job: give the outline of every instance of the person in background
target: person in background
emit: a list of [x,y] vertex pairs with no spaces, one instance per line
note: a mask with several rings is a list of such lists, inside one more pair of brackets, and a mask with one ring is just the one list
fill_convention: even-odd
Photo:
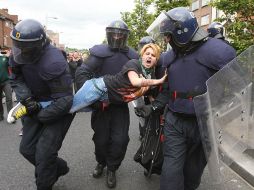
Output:
[[213,22],[208,26],[207,31],[209,33],[209,37],[213,38],[220,39],[229,44],[229,42],[225,39],[224,32],[224,28],[222,24],[218,22]]
[[138,45],[138,49],[139,53],[140,51],[143,47],[145,45],[151,43],[155,44],[155,41],[152,37],[148,36],[144,36],[146,37],[142,37],[139,42]]
[[68,63],[73,60],[73,52],[68,52],[67,55],[67,61]]
[[148,32],[152,34],[160,31],[161,36],[165,38],[172,47],[167,63],[168,79],[168,89],[159,94],[154,101],[150,105],[146,105],[140,108],[140,113],[146,116],[161,109],[167,104],[164,115],[165,117],[163,150],[164,158],[160,180],[160,190],[194,190],[198,188],[200,184],[202,174],[207,162],[205,156],[202,144],[193,102],[193,98],[206,92],[206,81],[214,74],[233,59],[235,58],[236,54],[235,50],[227,44],[215,38],[208,38],[208,33],[198,26],[197,20],[193,13],[187,9],[182,7],[178,7],[165,12],[163,11],[159,17],[152,24]]
[[87,59],[89,55],[88,53],[83,53],[82,55],[82,59],[84,63],[85,63],[85,62]]
[[[114,188],[116,185],[116,170],[120,167],[121,163],[125,156],[129,139],[128,131],[130,122],[128,104],[124,102],[120,104],[116,104],[112,103],[107,106],[98,100],[91,106],[96,110],[92,112],[91,121],[91,125],[94,132],[93,139],[95,146],[95,155],[97,164],[93,172],[93,177],[98,178],[102,176],[104,168],[107,166],[106,183],[109,188]],[[81,88],[86,81],[92,78],[97,78],[108,74],[113,75],[117,74],[128,61],[132,59],[138,59],[138,54],[131,48],[127,46],[128,37],[130,32],[126,24],[120,20],[115,20],[106,28],[107,44],[95,45],[89,51],[89,56],[85,64],[78,68],[76,72],[76,81],[78,89]]]
[[[58,152],[61,147],[66,134],[74,118],[74,114],[69,114],[69,109],[71,108],[73,97],[71,81],[71,77],[68,71],[68,65],[61,51],[49,43],[43,26],[38,21],[31,19],[26,19],[19,22],[13,29],[11,33],[11,37],[13,45],[12,50],[12,54],[9,60],[9,64],[11,71],[10,82],[12,87],[16,93],[17,98],[22,104],[17,104],[11,111],[19,110],[20,105],[23,105],[27,114],[21,118],[23,129],[23,136],[20,143],[19,151],[35,168],[35,175],[37,190],[52,190],[53,186],[60,176],[64,176],[70,171],[66,161],[58,156]],[[52,102],[44,107],[40,102]],[[18,112],[15,114],[19,115],[22,113]]]
[[78,67],[80,67],[82,65],[83,61],[79,53],[79,52],[76,51],[71,54],[69,54],[70,57],[68,63],[69,67],[73,82],[74,86],[74,90],[76,93],[77,89],[75,82],[75,73]]
[[8,112],[10,111],[13,106],[12,95],[12,90],[9,82],[9,78],[8,63],[10,54],[10,50],[6,49],[1,49],[0,47],[0,121],[4,120],[4,111],[2,99],[3,98],[2,96],[4,92],[5,96],[5,100],[7,111]]

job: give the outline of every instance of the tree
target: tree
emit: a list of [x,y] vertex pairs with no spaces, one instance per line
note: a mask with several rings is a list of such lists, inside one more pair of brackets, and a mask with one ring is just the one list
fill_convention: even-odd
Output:
[[131,32],[129,38],[128,43],[129,41],[129,46],[133,47],[133,48],[137,49],[138,43],[141,38],[148,35],[145,31],[151,23],[152,22],[154,18],[153,14],[149,13],[148,14],[148,9],[152,2],[152,0],[135,0],[135,7],[133,11],[131,12],[121,12],[122,17],[123,21],[127,24]]
[[190,0],[155,0],[154,3],[156,8],[155,17],[157,17],[161,12],[162,10],[167,11],[173,8],[180,7],[186,7],[190,6]]
[[254,5],[253,0],[215,0],[215,1],[211,3],[211,5],[223,11],[225,15],[224,15],[216,20],[222,22],[226,22],[225,26],[228,38],[233,41],[231,41],[232,46],[236,49],[238,54],[240,53],[249,47],[249,46],[254,44]]

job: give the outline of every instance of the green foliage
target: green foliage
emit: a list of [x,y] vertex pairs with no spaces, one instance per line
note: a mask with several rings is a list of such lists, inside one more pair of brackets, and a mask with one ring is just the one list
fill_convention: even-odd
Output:
[[[189,6],[189,0],[134,0],[135,2],[135,8],[130,12],[121,12],[122,19],[128,26],[131,31],[128,42],[129,46],[133,47],[133,48],[137,49],[138,43],[141,38],[148,35],[145,31],[159,14],[163,10],[169,10],[175,7],[184,6]],[[153,13],[148,11],[153,8]]]
[[81,54],[86,53],[87,53],[88,55],[89,51],[88,49],[82,49],[72,48],[66,47],[65,50],[68,54],[68,52],[73,52],[77,51],[83,53]]
[[249,46],[254,44],[254,1],[252,0],[215,0],[211,5],[221,10],[226,14],[224,15],[217,20],[221,22],[226,22],[225,26],[226,30],[227,36],[230,40],[232,45],[237,51],[238,55],[240,53],[249,47]]
[[128,42],[129,46],[133,47],[133,48],[137,49],[138,43],[141,38],[148,35],[145,31],[153,20],[154,20],[154,16],[150,13],[149,14],[148,9],[152,2],[151,0],[135,0],[135,7],[133,11],[131,12],[123,12],[121,13],[123,21],[125,21],[129,28],[131,32],[129,38]]
[[154,1],[156,9],[155,16],[156,18],[164,9],[164,11],[168,11],[173,8],[178,7],[185,7],[190,6],[190,0],[156,0]]

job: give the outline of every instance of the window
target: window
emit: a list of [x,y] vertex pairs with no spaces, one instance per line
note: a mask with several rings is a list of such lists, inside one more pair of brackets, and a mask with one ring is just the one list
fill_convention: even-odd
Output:
[[210,2],[210,0],[202,0],[202,4],[201,2],[202,6],[202,7],[208,5]]
[[13,23],[9,21],[5,21],[5,26],[9,28],[13,29]]
[[199,0],[196,1],[192,3],[192,8],[191,6],[192,10],[193,11],[197,9],[199,9]]
[[209,23],[209,21],[210,15],[206,15],[206,16],[201,17],[201,26],[208,25]]

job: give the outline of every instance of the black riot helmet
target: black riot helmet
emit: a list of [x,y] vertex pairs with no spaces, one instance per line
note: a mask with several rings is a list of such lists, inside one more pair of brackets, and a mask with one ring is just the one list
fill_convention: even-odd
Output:
[[46,34],[44,28],[38,21],[31,19],[26,19],[24,20],[19,22],[12,30],[10,35],[13,43],[13,47],[12,49],[14,60],[19,64],[31,64],[36,62],[40,57],[42,53],[43,47],[45,46],[46,42]]
[[141,38],[138,45],[138,50],[140,51],[143,47],[145,45],[151,43],[155,43],[155,40],[150,36],[146,36],[142,38]]
[[115,49],[126,49],[127,47],[127,40],[130,32],[126,23],[120,20],[115,20],[117,21],[113,21],[107,28],[106,26],[106,32],[108,44],[110,48]]
[[209,37],[221,39],[224,39],[224,34],[223,36],[224,30],[224,28],[222,24],[218,22],[214,22],[210,24],[207,29],[208,33],[209,33]]
[[172,47],[177,47],[179,48],[188,46],[191,42],[193,42],[200,41],[208,36],[208,33],[198,26],[197,20],[193,13],[183,7],[178,7],[166,12],[163,13],[165,14],[164,18],[160,24],[160,28],[159,29],[160,33],[164,35],[165,36],[170,35],[172,39],[171,41],[170,39],[170,45],[172,45]]

